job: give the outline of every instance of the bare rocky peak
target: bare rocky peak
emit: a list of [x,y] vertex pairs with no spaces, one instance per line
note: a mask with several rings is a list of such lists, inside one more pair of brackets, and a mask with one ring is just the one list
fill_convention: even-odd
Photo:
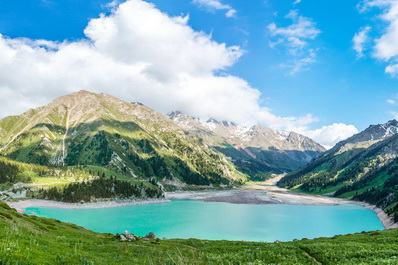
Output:
[[244,140],[254,146],[263,147],[272,146],[279,150],[286,150],[309,151],[313,151],[324,152],[325,148],[311,139],[298,133],[279,130],[272,129],[261,125],[254,125],[246,134]]
[[368,128],[349,138],[336,144],[336,146],[329,151],[339,154],[347,151],[353,149],[361,148],[361,149],[370,147],[372,145],[380,141],[390,137],[398,133],[398,121],[394,119],[387,122],[383,124],[374,125],[370,125]]
[[325,155],[332,153],[337,155],[353,149],[366,149],[375,144],[397,134],[398,132],[398,121],[394,119],[382,124],[375,125],[371,125],[366,129],[356,134],[345,140],[338,142],[333,148],[328,151]]
[[394,119],[387,122],[387,123],[369,126],[368,128],[358,134],[357,134],[350,138],[350,142],[356,142],[354,143],[369,141],[373,141],[383,139],[391,136],[398,133],[398,121]]
[[245,127],[232,122],[226,121],[220,121],[216,119],[212,118],[207,119],[195,118],[185,114],[179,111],[174,111],[170,113],[169,112],[168,117],[185,130],[196,134],[201,133],[209,133],[228,139],[237,138],[241,138],[247,130],[249,129]]
[[133,122],[148,130],[153,130],[154,126],[163,130],[169,130],[178,131],[183,135],[183,131],[173,122],[163,115],[141,104],[133,104],[122,100],[110,95],[101,93],[99,94],[84,90],[57,98],[47,105],[29,111],[21,115],[28,121],[27,126],[21,129],[17,134],[18,135],[31,128],[39,124],[43,124],[47,126],[58,126],[66,128],[72,128],[80,125],[89,126],[99,121],[118,122]]
[[276,130],[260,125],[255,125],[249,128],[232,122],[224,121],[219,121],[213,118],[205,120],[191,117],[178,111],[176,111],[169,114],[168,116],[180,126],[184,129],[192,132],[194,131],[207,129],[217,135],[222,137],[232,144],[240,148],[251,147],[256,147],[266,149],[275,148],[279,150],[317,151],[322,153],[326,149],[309,138],[294,132],[289,132]]
[[130,114],[132,117],[152,120],[165,118],[160,114],[155,112],[149,108],[142,104],[129,103],[111,95],[102,93],[95,93],[84,90],[64,96],[58,98],[45,107],[49,109],[60,108],[64,108],[70,112],[71,118],[77,120],[83,116],[93,119],[107,118],[111,119],[120,120],[129,119]]

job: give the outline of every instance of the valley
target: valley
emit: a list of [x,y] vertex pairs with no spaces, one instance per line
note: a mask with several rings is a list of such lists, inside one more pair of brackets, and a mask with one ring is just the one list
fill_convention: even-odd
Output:
[[[238,187],[251,180],[257,181],[272,178],[274,174],[295,169],[322,153],[324,148],[310,139],[296,133],[273,130],[260,125],[249,128],[232,123],[213,119],[201,120],[185,115],[180,112],[173,112],[167,117],[153,110],[141,103],[129,103],[109,95],[82,91],[60,97],[45,106],[27,111],[21,115],[8,117],[0,120],[0,158],[10,171],[9,175],[5,167],[1,182],[5,185],[1,196],[10,199],[18,195],[9,192],[9,188],[18,183],[18,189],[30,198],[61,200],[69,202],[90,202],[107,199],[138,199],[159,197],[164,191],[208,189],[232,189]],[[114,185],[124,182],[132,189],[136,184],[146,191],[142,194],[132,191],[122,196],[105,192],[92,192],[85,197],[82,192],[72,200],[70,193],[83,189],[93,189],[93,183],[100,182],[110,187],[111,183],[106,179],[112,179]]]
[[86,1],[38,0],[31,1],[3,1],[0,18],[0,265],[106,265],[110,264],[155,265],[368,265],[398,264],[398,0],[326,0],[322,1],[288,0],[241,1],[237,0],[92,0]]
[[[0,120],[0,199],[20,212],[58,219],[80,225],[98,232],[118,234],[127,228],[141,236],[151,230],[170,238],[189,238],[261,241],[290,241],[294,239],[321,237],[398,227],[394,215],[396,207],[394,189],[396,152],[395,141],[398,125],[392,121],[385,125],[373,126],[327,150],[307,137],[291,132],[273,130],[260,125],[245,127],[234,123],[213,119],[201,120],[176,111],[165,117],[140,103],[129,103],[108,95],[81,91],[54,100],[49,105],[12,117]],[[245,233],[238,233],[242,228],[241,219],[253,225]],[[229,216],[228,226],[215,220],[224,220],[218,213]],[[104,221],[96,224],[86,220],[99,220],[106,215],[110,223]],[[329,225],[321,222],[320,215],[330,221]],[[211,229],[206,220],[213,220]],[[381,194],[377,196],[368,196],[372,192]],[[169,220],[161,225],[157,220]],[[279,227],[271,231],[266,227]],[[178,224],[179,229],[170,229]],[[172,217],[179,221],[175,224]]]

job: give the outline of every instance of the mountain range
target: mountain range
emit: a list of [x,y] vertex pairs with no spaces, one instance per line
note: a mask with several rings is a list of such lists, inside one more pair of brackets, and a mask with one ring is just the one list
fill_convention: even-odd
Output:
[[229,122],[222,122],[212,119],[204,121],[192,118],[179,112],[172,113],[169,118],[138,102],[130,103],[106,94],[97,94],[86,91],[81,91],[57,98],[48,105],[27,111],[21,115],[6,117],[0,121],[0,153],[7,158],[21,162],[50,166],[65,167],[87,165],[101,167],[135,179],[148,179],[153,177],[167,185],[178,186],[187,184],[196,185],[227,185],[244,182],[251,177],[255,179],[260,176],[289,171],[306,163],[323,152],[323,147],[308,138],[292,132],[277,131],[258,125],[248,128]]
[[278,174],[291,171],[304,165],[325,151],[324,147],[309,138],[294,132],[289,132],[271,129],[261,125],[255,125],[251,127],[242,126],[232,122],[225,121],[221,121],[211,118],[205,120],[189,116],[178,111],[167,114],[173,121],[190,134],[198,137],[209,146],[229,157],[234,164],[243,172],[251,176],[252,180],[261,180],[267,177],[270,173],[274,173]]

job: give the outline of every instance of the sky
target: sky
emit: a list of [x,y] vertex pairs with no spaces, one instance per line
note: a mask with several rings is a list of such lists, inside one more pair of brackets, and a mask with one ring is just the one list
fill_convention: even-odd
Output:
[[372,124],[379,124],[398,117],[398,0],[260,0],[252,1],[230,0],[141,0],[114,1],[96,0],[2,0],[0,12],[0,117],[19,114],[29,109],[44,105],[57,97],[83,89],[95,92],[111,94],[127,101],[139,101],[165,114],[176,109],[197,117],[234,121],[247,126],[258,123],[277,129],[292,130],[310,137],[328,148]]

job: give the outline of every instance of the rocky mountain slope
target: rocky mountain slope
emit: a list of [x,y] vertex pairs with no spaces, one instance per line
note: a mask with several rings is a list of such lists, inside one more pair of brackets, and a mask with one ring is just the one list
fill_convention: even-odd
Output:
[[218,121],[214,119],[203,120],[189,116],[177,111],[169,114],[170,118],[190,134],[198,136],[203,142],[231,158],[235,165],[244,172],[256,179],[264,178],[268,173],[279,173],[288,172],[304,165],[325,151],[323,147],[307,137],[293,132],[288,132],[275,130],[259,125],[248,128],[231,122],[223,121]]
[[344,141],[341,142],[318,158],[297,171],[289,174],[277,184],[282,187],[295,188],[307,192],[321,194],[328,194],[336,196],[361,200],[374,204],[384,209],[390,214],[394,214],[397,221],[398,219],[398,135],[398,123],[395,119],[384,124],[374,125]]
[[229,184],[235,181],[241,181],[245,179],[245,175],[236,170],[235,166],[224,156],[187,136],[185,132],[171,120],[141,104],[128,103],[109,95],[103,94],[96,94],[85,91],[81,91],[76,93],[58,98],[46,106],[30,110],[21,115],[8,117],[0,120],[0,153],[7,157],[18,161],[49,166],[68,166],[91,165],[105,168],[125,175],[132,178],[140,179],[153,177],[166,183],[177,185],[184,183],[200,185],[220,184]]

